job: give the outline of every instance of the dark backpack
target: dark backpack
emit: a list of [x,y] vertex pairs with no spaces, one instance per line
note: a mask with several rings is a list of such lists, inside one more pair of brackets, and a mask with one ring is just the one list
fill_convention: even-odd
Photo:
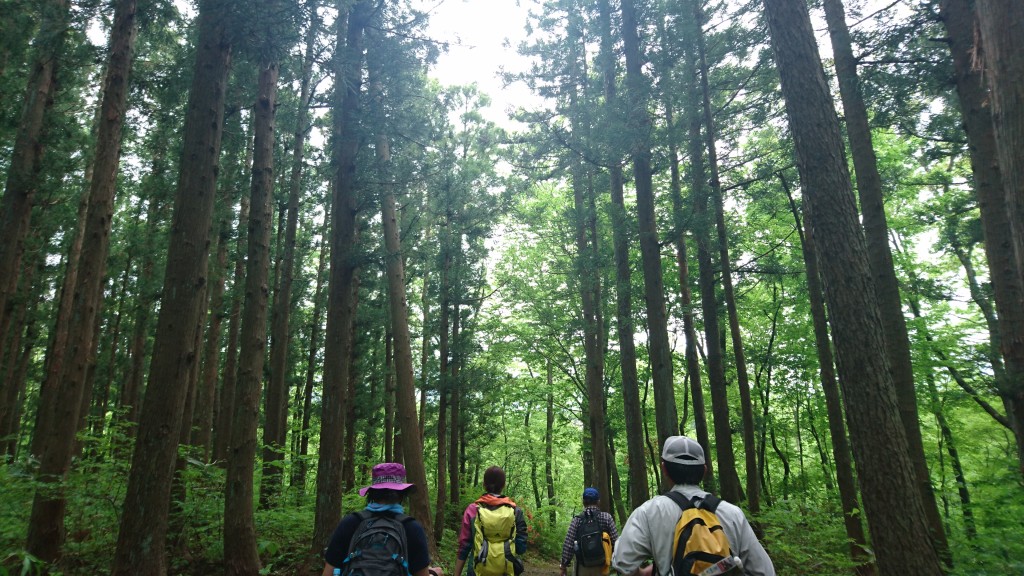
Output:
[[349,546],[348,554],[340,566],[342,575],[357,576],[381,576],[385,575],[408,576],[407,543],[406,531],[404,524],[414,519],[410,516],[390,513],[376,514],[365,510],[355,513],[361,520],[354,533]]
[[728,540],[715,512],[722,500],[710,494],[699,501],[691,501],[678,492],[671,491],[665,494],[679,506],[681,513],[674,530],[673,559],[673,574],[678,576],[689,575],[698,575],[711,566],[724,559],[732,556]]
[[597,514],[592,510],[587,510],[578,516],[580,522],[577,529],[576,538],[576,555],[580,566],[589,567],[605,566],[606,561],[605,549],[603,541],[603,531],[598,520]]

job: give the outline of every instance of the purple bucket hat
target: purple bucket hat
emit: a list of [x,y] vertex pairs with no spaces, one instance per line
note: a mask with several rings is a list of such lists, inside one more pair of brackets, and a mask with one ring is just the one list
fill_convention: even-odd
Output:
[[359,490],[360,496],[365,496],[368,490],[372,488],[377,489],[386,489],[400,491],[405,491],[416,486],[410,483],[406,483],[406,471],[405,466],[399,463],[386,462],[375,465],[372,469],[372,484]]

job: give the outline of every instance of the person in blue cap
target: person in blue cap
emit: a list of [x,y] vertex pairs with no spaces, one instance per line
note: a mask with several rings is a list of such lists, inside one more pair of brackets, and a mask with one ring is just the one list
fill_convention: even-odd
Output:
[[569,564],[575,556],[575,575],[580,576],[597,576],[608,575],[609,565],[607,561],[602,564],[594,566],[583,566],[582,549],[580,539],[587,539],[586,534],[599,529],[598,538],[604,537],[610,541],[612,547],[619,536],[612,515],[599,509],[600,494],[595,487],[586,487],[582,493],[583,512],[571,520],[563,545],[560,561],[560,576],[566,576]]

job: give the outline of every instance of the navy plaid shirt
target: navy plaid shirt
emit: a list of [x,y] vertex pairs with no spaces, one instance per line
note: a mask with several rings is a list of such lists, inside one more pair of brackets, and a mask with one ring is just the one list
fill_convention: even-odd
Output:
[[577,532],[581,523],[581,515],[589,512],[595,514],[602,531],[607,532],[610,536],[613,546],[618,538],[618,534],[614,520],[609,513],[601,511],[597,505],[586,505],[582,514],[574,516],[569,526],[562,550],[560,561],[560,567],[567,567],[575,554],[575,544]]

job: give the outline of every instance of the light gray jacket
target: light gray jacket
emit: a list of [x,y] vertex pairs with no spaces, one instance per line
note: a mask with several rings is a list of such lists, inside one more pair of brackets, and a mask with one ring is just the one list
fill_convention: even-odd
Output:
[[[636,571],[644,560],[653,558],[658,574],[664,576],[671,575],[674,529],[680,515],[680,509],[676,503],[666,496],[656,496],[635,509],[623,527],[613,552],[612,569],[619,574],[628,575]],[[723,500],[716,513],[729,542],[732,553],[742,559],[744,572],[748,576],[776,576],[773,563],[756,537],[742,510]],[[693,485],[677,485],[671,490],[682,493],[688,500],[696,496],[704,498],[708,493]]]

